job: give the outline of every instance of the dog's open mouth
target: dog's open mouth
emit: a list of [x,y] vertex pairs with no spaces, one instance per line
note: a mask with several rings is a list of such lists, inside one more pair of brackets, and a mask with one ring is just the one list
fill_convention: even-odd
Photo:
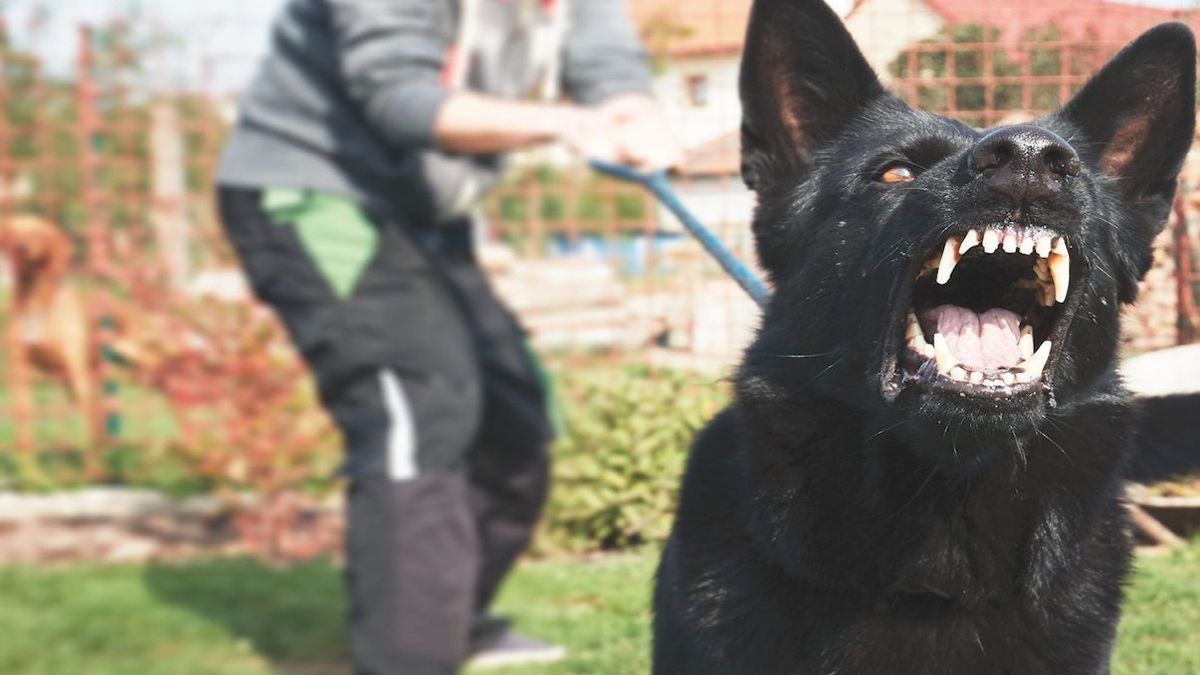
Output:
[[914,282],[899,363],[905,380],[913,379],[973,396],[1003,397],[1030,390],[1049,378],[1048,369],[1055,341],[1062,337],[1065,314],[1063,307],[1071,288],[1070,255],[1065,238],[1050,229],[1034,226],[1005,225],[976,229],[947,238],[925,261]]

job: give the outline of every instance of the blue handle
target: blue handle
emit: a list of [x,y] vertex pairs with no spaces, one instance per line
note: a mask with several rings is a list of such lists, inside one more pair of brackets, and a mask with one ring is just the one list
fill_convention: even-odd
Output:
[[703,247],[720,265],[750,296],[759,306],[765,306],[771,294],[759,278],[728,250],[681,202],[663,171],[644,173],[623,165],[591,159],[589,166],[598,172],[622,180],[642,185],[676,216],[684,226],[700,243]]

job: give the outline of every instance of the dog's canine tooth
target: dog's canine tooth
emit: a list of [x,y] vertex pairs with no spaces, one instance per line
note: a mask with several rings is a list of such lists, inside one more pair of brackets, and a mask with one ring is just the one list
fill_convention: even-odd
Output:
[[1053,241],[1052,248],[1053,252],[1066,256],[1069,255],[1067,247],[1064,238],[1060,236],[1061,237],[1055,237]]
[[941,375],[947,375],[953,368],[957,366],[957,359],[951,351],[946,340],[940,333],[935,333],[934,338],[935,357],[938,373]]
[[1070,266],[1069,255],[1063,245],[1062,251],[1056,246],[1054,251],[1048,260],[1049,270],[1053,281],[1055,300],[1060,303],[1065,301],[1069,287],[1070,273]]
[[1031,326],[1023,326],[1021,333],[1019,343],[1022,358],[1029,359],[1034,353],[1033,332]]
[[960,244],[958,237],[951,237],[946,240],[938,268],[937,283],[942,286],[949,281],[955,267],[961,258],[958,248]]
[[1020,252],[1024,255],[1031,255],[1034,251],[1036,244],[1035,240],[1031,236],[1027,234],[1021,242],[1020,247]]
[[981,242],[981,237],[977,230],[972,229],[965,235],[959,248],[959,253],[964,254],[972,248],[980,244]]
[[1018,242],[1018,238],[1016,230],[1013,228],[1007,228],[1003,238],[1003,250],[1007,253],[1011,254],[1017,252]]
[[984,378],[984,374],[980,371],[972,371],[969,375],[969,380],[971,384],[978,385],[982,383]]
[[1037,255],[1041,258],[1048,258],[1052,248],[1053,242],[1053,238],[1047,234],[1043,234],[1038,239],[1036,246]]
[[1036,375],[1040,375],[1044,369],[1048,359],[1052,344],[1048,339],[1042,343],[1032,357],[1026,359],[1022,365],[1025,371]]
[[961,381],[967,381],[968,378],[966,370],[960,366],[955,366],[950,371],[949,375],[952,380]]
[[995,230],[989,229],[984,231],[982,242],[983,247],[986,253],[990,254],[996,251],[1000,243],[1000,234]]

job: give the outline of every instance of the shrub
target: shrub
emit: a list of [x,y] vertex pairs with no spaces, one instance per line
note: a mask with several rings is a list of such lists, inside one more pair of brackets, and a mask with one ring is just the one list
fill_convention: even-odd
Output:
[[694,434],[727,402],[726,388],[711,377],[681,372],[607,369],[567,374],[559,379],[559,392],[566,409],[567,428],[556,446],[553,484],[539,543],[542,550],[573,551],[620,548],[663,541],[668,533],[676,501],[681,471]]

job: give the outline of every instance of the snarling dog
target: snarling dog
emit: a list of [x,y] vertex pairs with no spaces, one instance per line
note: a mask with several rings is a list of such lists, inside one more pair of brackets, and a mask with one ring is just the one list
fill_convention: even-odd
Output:
[[1151,260],[1151,241],[1164,225],[1194,128],[1195,45],[1184,25],[1157,26],[1119,53],[1060,110],[1026,124],[981,130],[910,107],[885,91],[839,20],[820,0],[758,0],[753,9],[741,75],[744,176],[759,198],[753,225],[758,254],[776,292],[735,377],[735,402],[700,434],[687,466],[676,523],[660,564],[655,597],[654,672],[658,675],[1094,675],[1107,674],[1132,547],[1120,488],[1136,420],[1115,370],[1120,307],[1132,301]]
[[33,374],[41,372],[62,383],[76,405],[84,414],[88,446],[95,437],[98,408],[92,339],[88,314],[79,293],[69,282],[67,274],[73,251],[71,239],[51,221],[33,215],[14,215],[0,219],[0,253],[6,257],[13,272],[12,296],[5,321],[5,347],[8,358],[8,385],[16,419],[18,445],[27,449],[32,446]]

